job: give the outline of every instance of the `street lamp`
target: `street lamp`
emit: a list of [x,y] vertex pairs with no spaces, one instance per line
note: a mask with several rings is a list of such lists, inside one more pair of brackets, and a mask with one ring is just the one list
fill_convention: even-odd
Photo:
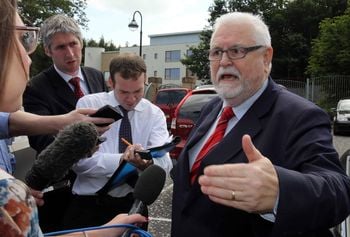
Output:
[[140,30],[140,43],[139,50],[139,54],[142,58],[142,15],[140,11],[136,11],[133,13],[133,17],[132,20],[129,24],[128,26],[130,30],[134,31],[139,27],[136,21],[135,20],[135,15],[137,12],[140,16],[141,21]]

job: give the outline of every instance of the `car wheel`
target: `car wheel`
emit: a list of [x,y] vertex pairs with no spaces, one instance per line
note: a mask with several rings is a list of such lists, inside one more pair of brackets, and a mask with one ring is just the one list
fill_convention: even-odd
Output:
[[[350,217],[347,217],[342,223],[337,226],[333,228],[333,235],[336,237],[350,237]],[[349,149],[340,157],[340,161],[348,176],[350,175],[350,149]]]

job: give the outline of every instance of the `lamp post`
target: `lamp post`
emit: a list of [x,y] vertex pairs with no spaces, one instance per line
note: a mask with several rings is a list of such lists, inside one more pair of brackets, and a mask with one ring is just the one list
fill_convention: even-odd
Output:
[[130,30],[134,31],[135,30],[139,27],[136,21],[135,20],[135,15],[137,12],[140,16],[141,21],[140,30],[140,41],[139,52],[139,56],[143,57],[142,56],[142,16],[141,12],[137,10],[137,11],[134,12],[133,15],[132,21],[130,22],[128,26]]

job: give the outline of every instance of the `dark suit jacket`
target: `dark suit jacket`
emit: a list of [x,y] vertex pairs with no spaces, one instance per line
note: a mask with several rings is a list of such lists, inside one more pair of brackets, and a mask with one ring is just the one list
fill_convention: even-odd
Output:
[[[31,79],[24,93],[23,100],[23,104],[25,111],[41,115],[58,115],[67,113],[75,109],[77,101],[73,91],[60,75],[57,72],[53,65],[51,67],[40,73]],[[87,67],[81,67],[83,76],[87,83],[89,93],[95,93],[107,91],[107,89],[102,72],[95,69]],[[39,153],[48,145],[53,141],[53,136],[49,135],[45,136],[33,136],[29,137],[29,141],[32,148],[33,148]]]
[[214,203],[200,191],[200,187],[197,180],[192,187],[189,181],[189,161],[188,152],[206,132],[217,116],[222,106],[222,99],[216,98],[203,108],[201,115],[187,142],[179,158],[175,171],[172,211],[172,237],[198,236],[202,237],[231,236],[243,237],[256,236],[262,237],[275,236],[331,236],[327,228],[337,224],[349,214],[350,206],[349,200],[350,188],[349,180],[339,162],[337,153],[333,147],[330,123],[328,116],[319,108],[310,102],[282,88],[269,79],[267,88],[237,124],[212,151],[207,154],[200,167],[199,174],[203,174],[204,167],[215,164],[247,162],[247,158],[242,150],[241,139],[244,134],[249,134],[252,138],[253,142],[263,155],[269,158],[275,166],[279,180],[279,199],[275,223],[271,223],[258,215]]

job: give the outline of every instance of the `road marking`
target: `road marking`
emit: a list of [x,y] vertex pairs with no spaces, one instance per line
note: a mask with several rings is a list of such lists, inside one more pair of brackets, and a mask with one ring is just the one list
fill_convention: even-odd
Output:
[[149,217],[149,220],[162,221],[167,222],[171,222],[171,219],[167,218],[157,217]]

